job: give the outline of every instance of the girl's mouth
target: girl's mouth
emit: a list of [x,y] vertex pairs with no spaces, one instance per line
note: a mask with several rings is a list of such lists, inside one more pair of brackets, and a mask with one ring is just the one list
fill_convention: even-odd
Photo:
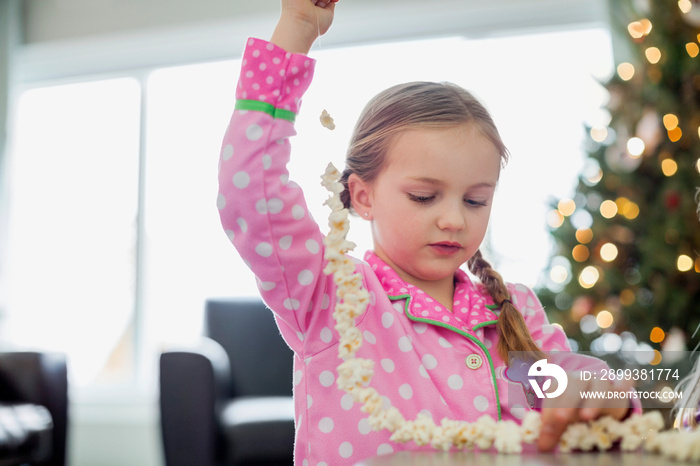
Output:
[[435,243],[429,244],[433,251],[440,255],[447,256],[455,254],[460,251],[462,247],[459,243],[453,242],[441,242],[439,243]]

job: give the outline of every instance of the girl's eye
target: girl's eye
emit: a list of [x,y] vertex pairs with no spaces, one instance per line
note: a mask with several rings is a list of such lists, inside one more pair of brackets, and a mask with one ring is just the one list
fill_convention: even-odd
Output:
[[472,199],[465,199],[465,203],[470,206],[473,207],[483,207],[487,206],[487,205],[486,201],[479,201]]
[[411,201],[416,202],[421,204],[425,204],[433,200],[435,196],[426,196],[416,195],[409,193],[408,192],[408,197]]

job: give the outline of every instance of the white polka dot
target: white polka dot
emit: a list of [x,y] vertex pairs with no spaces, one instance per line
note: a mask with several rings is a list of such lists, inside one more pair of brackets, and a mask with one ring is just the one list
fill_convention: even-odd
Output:
[[283,305],[286,309],[291,310],[298,310],[300,306],[300,302],[297,300],[292,298],[288,298],[284,300]]
[[252,56],[256,58],[260,56],[260,52],[259,50],[255,50],[252,52]]
[[325,309],[324,310],[328,308],[330,304],[330,297],[328,294],[324,294],[323,298],[322,299],[321,309]]
[[239,227],[243,233],[246,233],[248,228],[247,223],[243,218],[238,218],[237,221],[237,223]]
[[383,369],[388,373],[392,373],[395,369],[395,364],[391,359],[385,358],[380,361],[380,363]]
[[330,433],[333,429],[334,425],[333,421],[330,417],[326,417],[322,419],[321,419],[319,423],[319,430],[323,433]]
[[310,408],[313,404],[313,399],[310,394],[309,396],[307,393],[307,408]]
[[267,203],[267,207],[270,214],[277,214],[281,212],[284,207],[284,204],[282,200],[277,198],[272,198],[274,199],[270,199]]
[[288,235],[287,236],[283,236],[279,241],[278,243],[280,248],[284,250],[288,250],[291,247],[293,240],[292,236]]
[[230,241],[233,241],[235,237],[235,235],[234,231],[230,230],[225,230],[225,234],[226,234]]
[[347,393],[341,398],[341,408],[345,410],[349,410],[353,407],[354,401],[353,396]]
[[267,68],[267,64],[266,63],[262,63],[259,65],[259,69],[262,71],[263,71]]
[[370,291],[369,294],[369,301],[370,305],[375,305],[376,301],[376,294],[373,292],[375,291]]
[[523,406],[519,404],[515,404],[511,407],[510,412],[512,416],[518,419],[523,419],[526,413],[526,412]]
[[371,334],[371,332],[367,330],[363,332],[364,339],[369,343],[374,345],[375,343],[376,345],[376,338],[372,332]]
[[358,431],[363,435],[365,435],[369,434],[372,430],[371,426],[369,422],[368,418],[364,418],[359,421],[358,426]]
[[414,331],[419,334],[422,334],[426,332],[428,328],[427,324],[420,322],[422,323],[414,323],[413,326]]
[[477,410],[481,412],[485,412],[488,409],[489,405],[488,401],[486,397],[482,395],[478,395],[480,396],[475,397],[473,402],[474,406]]
[[301,370],[294,371],[293,382],[295,386],[300,384],[301,382],[302,376],[303,374]]
[[440,337],[438,341],[439,345],[444,348],[449,348],[453,346],[450,342],[447,341],[444,337]]
[[266,214],[267,212],[267,200],[265,199],[259,199],[255,204],[255,208],[258,213],[261,214]]
[[256,124],[251,124],[246,130],[246,137],[251,141],[255,141],[259,139],[263,136],[263,128]]
[[321,385],[325,387],[329,387],[334,383],[335,379],[333,372],[326,370],[321,373],[319,379]]
[[220,210],[224,209],[226,205],[226,201],[224,196],[220,193],[219,193],[217,197],[217,203],[216,201],[217,207]]
[[282,185],[287,185],[289,182],[289,174],[287,173],[283,173],[285,174],[280,175],[280,181]]
[[422,362],[426,369],[431,370],[436,368],[438,364],[438,362],[436,357],[430,354],[427,354],[422,357]]
[[314,282],[314,276],[313,272],[307,269],[303,270],[299,273],[297,278],[300,285],[305,286],[307,286]]
[[404,311],[404,307],[401,302],[396,302],[392,304],[392,307],[398,312],[403,313]]
[[403,352],[407,352],[412,350],[412,344],[408,336],[403,336],[399,338],[398,343],[399,349]]
[[222,151],[222,159],[226,161],[230,159],[233,156],[234,150],[233,146],[231,144],[227,144]]
[[405,383],[407,384],[402,384],[399,388],[399,393],[402,398],[407,400],[411,399],[413,395],[413,390],[412,388],[409,384]]
[[352,456],[353,450],[352,444],[351,443],[346,441],[341,444],[339,448],[339,454],[342,458],[346,459],[351,457]]
[[323,342],[328,343],[332,340],[332,332],[329,327],[325,327],[321,330],[320,335],[320,337]]
[[427,379],[430,378],[429,373],[428,375],[427,371],[423,365],[419,365],[419,373],[422,377]]
[[387,312],[382,315],[381,321],[382,319],[382,324],[384,328],[390,328],[394,321],[394,317],[391,313]]
[[295,220],[299,220],[303,218],[305,214],[305,210],[302,206],[298,205],[294,205],[292,208],[292,215]]
[[329,465],[325,462],[320,462],[316,465],[319,466],[327,466]]
[[259,284],[260,288],[264,291],[269,291],[273,290],[276,286],[277,285],[273,282],[264,282],[260,281]]
[[269,169],[272,163],[272,160],[270,155],[269,154],[265,154],[262,158],[263,169],[265,170]]
[[377,447],[377,455],[385,455],[393,453],[394,449],[392,445],[385,443],[382,444]]
[[464,382],[461,376],[457,374],[454,374],[448,377],[448,385],[451,389],[456,390],[460,390],[463,386]]
[[305,245],[308,251],[312,253],[312,254],[316,254],[320,251],[320,247],[318,242],[312,239],[310,239],[306,241]]
[[266,242],[261,242],[256,246],[255,250],[257,254],[263,257],[269,257],[272,255],[273,249],[272,245]]
[[305,339],[305,333],[300,332],[296,332],[297,337],[300,341],[304,341]]

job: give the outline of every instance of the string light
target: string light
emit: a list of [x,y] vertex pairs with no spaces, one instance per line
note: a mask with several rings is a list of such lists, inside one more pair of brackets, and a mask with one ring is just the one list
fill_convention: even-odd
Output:
[[686,44],[686,50],[690,57],[695,58],[700,52],[700,48],[697,43],[692,42],[690,42]]
[[600,255],[603,260],[607,262],[610,262],[616,259],[618,255],[618,248],[612,243],[605,243],[600,250]]
[[648,61],[652,64],[657,64],[660,60],[662,55],[660,50],[656,47],[650,47],[645,50],[645,55]]
[[593,236],[593,231],[589,228],[585,228],[587,229],[578,229],[575,234],[576,239],[582,244],[587,244],[592,240]]
[[550,277],[553,282],[560,284],[565,283],[568,279],[568,271],[565,266],[559,265],[555,265],[550,271]]
[[675,115],[670,113],[665,115],[664,115],[662,119],[664,126],[665,127],[667,131],[673,130],[674,128],[678,127],[679,121],[678,117]]
[[611,200],[604,200],[600,207],[600,212],[603,217],[607,219],[611,219],[617,214],[618,210],[617,206],[615,202]]
[[575,201],[569,198],[565,198],[560,200],[558,204],[558,209],[562,216],[569,216],[573,214],[576,208]]
[[637,137],[633,137],[628,140],[627,145],[627,150],[629,154],[632,158],[637,158],[642,155],[645,149],[645,143],[641,138]]
[[677,142],[682,136],[682,132],[681,128],[677,126],[673,129],[668,131],[668,135],[669,139],[673,142]]
[[564,216],[557,210],[555,209],[550,211],[547,215],[547,222],[550,227],[554,228],[558,228],[562,225],[564,221]]
[[665,176],[670,177],[674,175],[678,171],[678,166],[676,162],[670,158],[666,158],[661,163],[661,167],[662,171]]
[[590,131],[591,138],[596,142],[601,143],[607,139],[608,135],[608,130],[606,127],[599,126],[595,127],[592,127]]
[[601,310],[596,316],[596,322],[600,328],[604,329],[609,327],[614,323],[614,318],[612,314],[607,310]]
[[587,289],[592,288],[596,284],[600,277],[600,273],[598,269],[594,266],[588,266],[584,268],[579,276],[579,283],[583,288]]
[[617,72],[621,79],[625,81],[629,81],[634,76],[635,72],[635,68],[630,62],[624,62],[617,66]]
[[631,22],[628,26],[628,31],[633,39],[640,39],[645,36],[649,34],[652,28],[651,20],[645,19],[641,19],[643,20]]
[[692,9],[693,8],[692,4],[690,0],[678,0],[678,5],[681,11],[685,14],[689,13]]
[[694,264],[692,258],[687,255],[683,254],[682,254],[678,256],[677,263],[677,269],[682,272],[686,272],[692,269]]
[[665,337],[665,333],[662,329],[658,327],[655,327],[651,330],[650,335],[650,341],[654,343],[659,343],[663,341]]
[[573,248],[572,253],[572,258],[578,262],[584,262],[588,259],[590,255],[590,251],[585,245],[579,244]]

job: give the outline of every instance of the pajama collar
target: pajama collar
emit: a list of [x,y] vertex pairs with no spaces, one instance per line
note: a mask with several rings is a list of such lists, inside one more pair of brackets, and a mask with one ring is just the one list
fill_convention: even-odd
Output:
[[499,310],[483,286],[474,284],[465,271],[458,269],[455,273],[455,292],[452,312],[435,300],[422,290],[406,282],[389,266],[372,251],[368,251],[363,259],[370,265],[391,301],[406,300],[404,311],[407,317],[414,321],[422,322],[447,328],[461,334],[468,334],[473,335],[482,327],[497,324]]

